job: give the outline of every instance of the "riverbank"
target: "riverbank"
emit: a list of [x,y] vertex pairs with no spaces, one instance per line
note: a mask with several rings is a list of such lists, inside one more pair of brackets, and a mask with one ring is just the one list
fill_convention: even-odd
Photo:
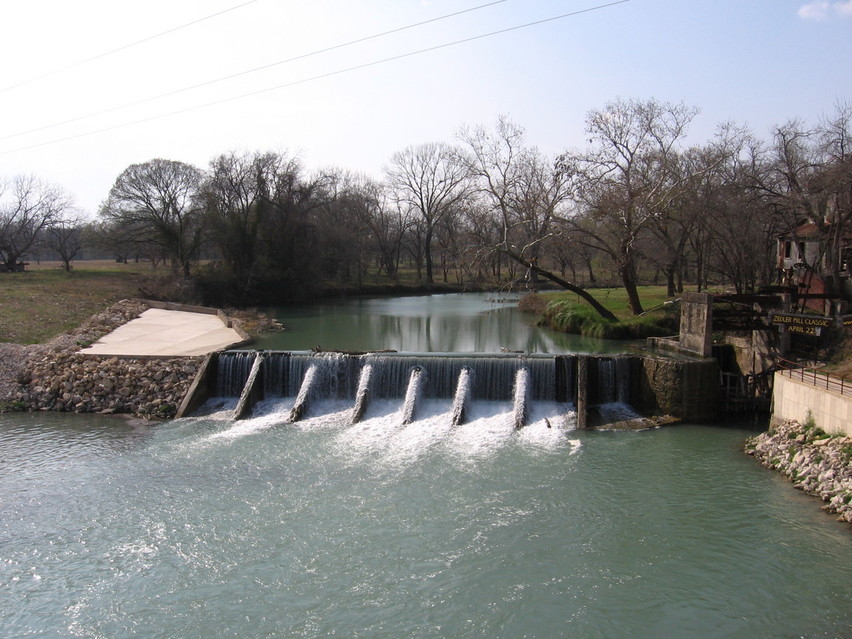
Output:
[[613,294],[610,300],[611,290],[603,290],[600,294],[604,305],[617,316],[617,321],[611,321],[603,318],[596,311],[586,304],[577,300],[569,293],[557,291],[546,294],[532,293],[525,295],[518,304],[521,311],[538,316],[538,325],[560,332],[600,339],[627,340],[637,340],[649,337],[664,337],[677,332],[679,320],[677,314],[672,312],[675,307],[672,302],[665,301],[659,290],[651,290],[658,287],[646,287],[650,290],[646,297],[653,306],[653,312],[642,316],[635,316],[627,310],[625,305],[619,302],[620,293]]
[[151,306],[143,300],[122,300],[90,318],[75,329],[62,334],[43,344],[24,345],[0,343],[0,411],[25,410],[132,415],[136,417],[166,419],[173,416],[196,374],[203,358],[197,357],[144,358],[95,357],[81,354],[80,350],[143,314]]
[[754,456],[764,467],[780,472],[792,481],[795,487],[821,499],[826,503],[823,507],[826,511],[837,514],[838,520],[852,523],[852,438],[844,436],[831,436],[811,423],[801,424],[797,422],[773,418],[768,431],[747,440],[745,449],[747,454]]
[[32,367],[39,361],[54,359],[74,353],[96,341],[101,337],[138,316],[149,308],[145,302],[140,300],[122,300],[91,316],[74,329],[60,334],[43,343],[28,344],[0,343],[0,410],[21,409],[30,409],[27,387],[31,378]]

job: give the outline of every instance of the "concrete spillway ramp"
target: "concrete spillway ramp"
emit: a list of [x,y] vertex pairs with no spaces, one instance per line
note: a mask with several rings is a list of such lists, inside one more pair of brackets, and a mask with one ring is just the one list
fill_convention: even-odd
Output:
[[213,309],[203,312],[150,308],[137,317],[104,336],[89,347],[79,351],[85,355],[135,357],[180,357],[204,355],[244,343],[247,337],[229,325],[227,321]]

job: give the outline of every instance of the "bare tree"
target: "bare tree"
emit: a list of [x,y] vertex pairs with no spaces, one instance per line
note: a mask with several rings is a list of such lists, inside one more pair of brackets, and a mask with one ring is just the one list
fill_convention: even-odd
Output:
[[[306,176],[298,159],[285,153],[231,153],[215,157],[203,188],[208,236],[221,261],[204,270],[201,278],[201,289],[206,298],[220,304],[249,304],[288,301],[305,297],[321,284],[324,276],[339,278],[359,265],[361,258],[360,240],[347,243],[346,238],[357,238],[357,232],[348,230],[348,212],[339,200],[345,179],[339,171],[333,170]],[[339,260],[333,259],[336,251],[341,251]]]
[[499,221],[500,235],[498,243],[490,248],[498,251],[525,267],[530,277],[543,277],[581,296],[603,317],[614,321],[614,315],[585,290],[544,268],[539,262],[542,244],[554,234],[554,224],[567,215],[566,207],[572,194],[570,186],[571,176],[566,170],[559,170],[535,149],[524,145],[524,130],[504,117],[500,117],[493,132],[482,127],[462,129],[459,136],[467,145],[470,171],[478,180],[478,192]]
[[817,263],[808,266],[825,274],[827,289],[836,294],[840,293],[838,286],[843,265],[842,250],[852,219],[852,106],[842,103],[837,105],[835,113],[818,127],[809,128],[801,120],[791,120],[775,129],[769,156],[765,162],[766,170],[759,174],[755,184],[768,203],[786,222],[787,230],[793,230],[804,221],[811,223],[818,232],[822,252]]
[[270,215],[268,202],[274,197],[273,192],[280,173],[300,173],[300,168],[296,160],[277,153],[249,153],[240,154],[232,152],[218,156],[211,161],[209,174],[203,188],[206,214],[211,238],[229,272],[243,285],[248,286],[254,273],[259,255],[260,238]]
[[316,215],[315,223],[324,245],[321,273],[324,278],[333,278],[337,283],[354,282],[360,286],[376,251],[376,238],[371,234],[370,215],[372,211],[372,201],[360,187],[369,188],[363,177],[338,169],[324,170],[325,182]]
[[617,266],[632,312],[637,315],[643,311],[638,294],[638,241],[652,220],[661,213],[681,186],[685,177],[675,171],[679,143],[685,135],[687,127],[697,113],[696,109],[680,104],[662,103],[652,99],[644,102],[618,99],[597,110],[592,110],[587,117],[587,132],[590,137],[591,149],[577,153],[567,153],[559,159],[564,170],[577,176],[577,192],[594,224],[582,229],[590,245],[609,255]]
[[387,187],[364,176],[349,176],[340,195],[341,202],[348,210],[353,226],[359,227],[373,244],[372,249],[376,254],[380,272],[384,271],[388,277],[397,278],[403,239],[408,225],[408,219],[404,213],[405,209],[401,209],[392,202],[388,196]]
[[408,148],[394,154],[385,170],[388,183],[396,198],[418,213],[422,221],[423,241],[422,251],[425,262],[427,284],[433,283],[433,266],[432,243],[436,228],[447,215],[461,207],[472,191],[472,186],[465,163],[460,161],[458,151],[447,144],[432,143]]
[[844,263],[850,256],[843,254],[852,226],[852,103],[838,103],[833,116],[825,119],[819,130],[819,143],[824,162],[823,182],[829,198],[826,214],[822,229],[826,242],[826,269],[832,276],[834,283],[839,282]]
[[63,213],[72,207],[71,197],[55,186],[49,184],[33,176],[19,176],[7,183],[0,183],[0,260],[5,270],[17,270],[19,261],[38,243],[44,231],[57,221]]
[[199,169],[191,165],[176,161],[157,159],[148,162],[129,166],[117,179],[101,209],[101,215],[105,221],[114,225],[124,234],[126,240],[154,251],[170,261],[174,269],[188,276],[192,260],[196,258],[203,241],[203,219],[200,192],[203,175]]
[[58,255],[66,272],[70,272],[72,268],[71,263],[81,250],[83,246],[83,236],[85,217],[81,211],[73,208],[69,208],[58,216],[54,222],[45,229],[45,244]]

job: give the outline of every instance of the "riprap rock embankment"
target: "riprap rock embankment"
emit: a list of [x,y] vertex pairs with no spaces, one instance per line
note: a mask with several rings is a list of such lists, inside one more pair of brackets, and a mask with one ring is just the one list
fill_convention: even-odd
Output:
[[91,318],[80,327],[45,344],[31,345],[1,345],[0,352],[0,409],[39,410],[86,413],[120,413],[149,418],[169,418],[173,416],[194,378],[203,358],[199,357],[153,358],[128,358],[86,356],[79,353],[80,348],[93,342],[147,310],[148,304],[140,300],[123,300]]
[[143,417],[172,418],[197,372],[201,358],[146,359],[94,358],[76,353],[55,353],[33,362],[26,390],[22,398],[31,409],[73,412],[127,413]]
[[837,514],[840,521],[852,522],[852,454],[852,437],[829,435],[811,424],[802,425],[794,421],[774,419],[767,432],[747,440],[745,452],[756,457],[765,467],[776,470],[790,479],[796,487],[825,501],[824,509]]

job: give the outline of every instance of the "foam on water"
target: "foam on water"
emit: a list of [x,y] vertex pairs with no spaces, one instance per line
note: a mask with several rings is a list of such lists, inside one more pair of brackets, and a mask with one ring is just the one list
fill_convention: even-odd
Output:
[[359,457],[370,456],[391,464],[411,462],[433,450],[443,450],[458,460],[477,460],[494,454],[505,446],[516,444],[533,448],[549,449],[570,446],[573,452],[580,446],[576,440],[568,440],[566,433],[572,431],[576,422],[575,414],[561,405],[551,402],[540,402],[531,413],[531,423],[523,429],[515,429],[515,407],[513,402],[471,402],[468,421],[458,426],[453,426],[453,403],[445,400],[424,400],[419,406],[417,419],[408,425],[403,423],[405,408],[392,401],[377,402],[372,405],[366,417],[359,423],[342,429],[337,438],[342,453]]
[[[401,426],[398,399],[370,402],[363,424],[349,424],[351,402],[319,401],[297,425],[285,422],[290,400],[260,404],[255,417],[238,424],[228,417],[173,420],[139,434],[126,429],[127,445],[109,447],[110,454],[90,455],[91,433],[69,421],[53,426],[41,415],[0,416],[0,447],[33,462],[27,467],[0,465],[0,617],[3,636],[325,637],[338,636],[401,637],[519,636],[540,637],[728,637],[849,636],[848,586],[852,571],[850,536],[805,496],[742,458],[741,441],[750,431],[691,425],[627,435],[574,431],[570,405],[531,401],[526,428],[513,429],[511,401],[472,401],[468,424],[450,427],[451,399],[424,401],[413,424]],[[111,443],[118,425],[104,420],[99,436]],[[807,589],[796,588],[796,576],[811,575]],[[60,458],[60,466],[39,463]]]
[[410,408],[405,402],[401,408],[398,402],[390,400],[380,400],[372,404],[365,418],[360,423],[342,430],[338,436],[341,451],[358,456],[377,455],[388,460],[415,459],[441,440],[451,428],[449,420],[445,419],[447,407],[446,401],[423,400],[418,408],[418,418],[414,422],[407,424],[403,423]]
[[470,420],[456,429],[446,443],[447,448],[458,461],[475,461],[492,455],[512,441],[516,435],[513,404],[508,402],[502,402],[497,406],[491,406],[492,409],[497,408],[499,412],[491,414],[482,411],[485,407],[474,404],[471,411]]
[[495,454],[504,447],[515,444],[534,450],[550,450],[568,446],[574,454],[579,448],[579,441],[568,439],[567,434],[576,427],[576,415],[572,407],[553,402],[534,402],[528,408],[528,424],[525,428],[516,429],[517,401],[470,401],[466,408],[466,423],[454,426],[455,400],[439,399],[419,399],[415,419],[406,425],[405,420],[411,409],[411,404],[394,399],[381,399],[372,401],[359,422],[353,424],[351,401],[324,399],[313,404],[301,420],[294,423],[287,420],[297,398],[278,398],[261,401],[255,406],[252,417],[238,421],[231,420],[232,406],[216,398],[207,403],[216,409],[206,411],[204,419],[220,426],[195,441],[193,445],[232,441],[258,434],[273,428],[285,428],[305,431],[320,430],[337,430],[338,449],[341,454],[358,458],[368,457],[386,464],[410,464],[431,451],[442,450],[458,461],[476,461]]

